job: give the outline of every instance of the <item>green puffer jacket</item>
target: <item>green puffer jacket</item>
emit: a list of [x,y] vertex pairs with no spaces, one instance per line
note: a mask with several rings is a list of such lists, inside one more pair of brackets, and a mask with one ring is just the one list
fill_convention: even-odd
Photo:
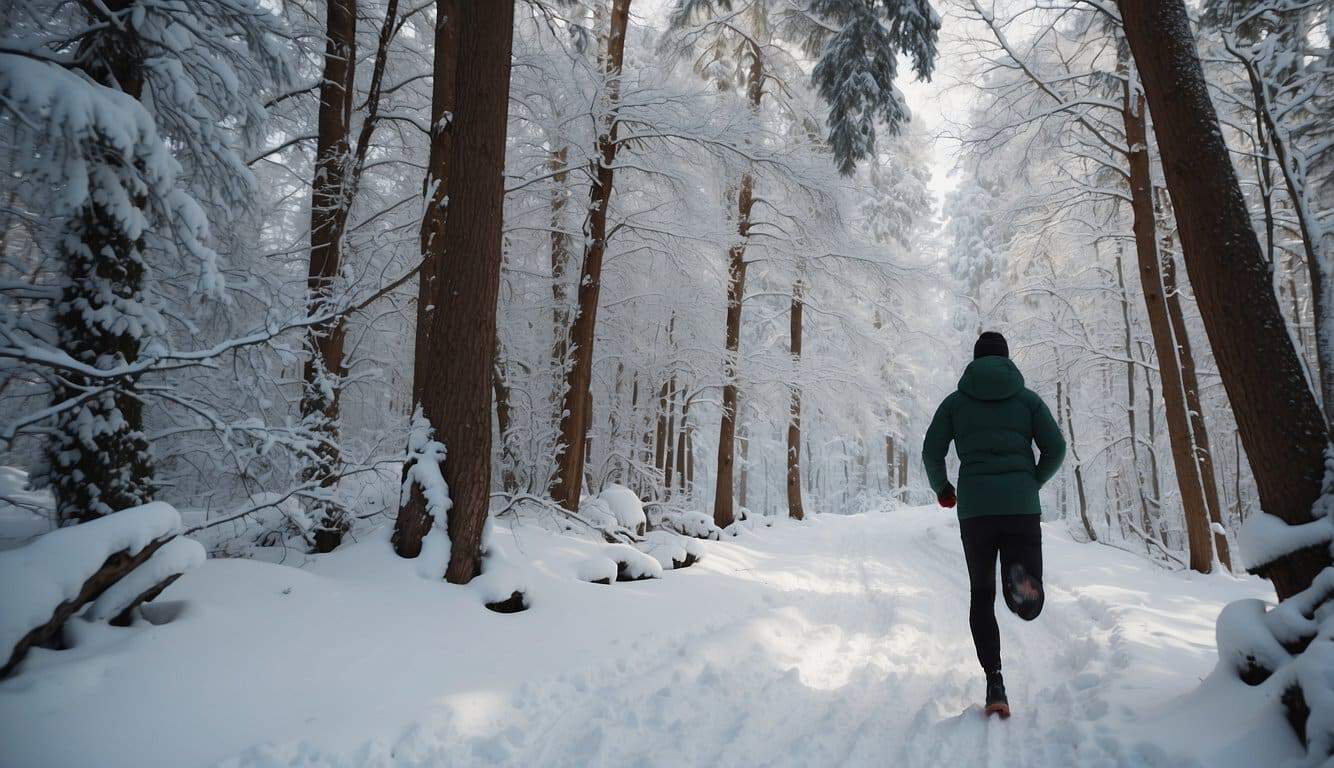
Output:
[[[945,459],[951,440],[961,463],[957,491],[959,519],[985,515],[1040,514],[1039,488],[1055,475],[1064,457],[1066,444],[1047,406],[1037,394],[1025,388],[1022,375],[1009,358],[989,355],[970,362],[959,382],[957,391],[948,396],[937,409],[923,442],[923,461],[931,487],[938,495],[948,482]],[[1040,459],[1034,462],[1033,443],[1040,449]]]

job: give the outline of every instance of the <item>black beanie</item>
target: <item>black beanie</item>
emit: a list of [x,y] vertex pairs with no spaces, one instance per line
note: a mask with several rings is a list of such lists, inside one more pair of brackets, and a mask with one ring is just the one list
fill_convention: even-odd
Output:
[[980,335],[974,346],[974,359],[990,356],[1009,357],[1008,345],[1004,337],[999,332],[987,331]]

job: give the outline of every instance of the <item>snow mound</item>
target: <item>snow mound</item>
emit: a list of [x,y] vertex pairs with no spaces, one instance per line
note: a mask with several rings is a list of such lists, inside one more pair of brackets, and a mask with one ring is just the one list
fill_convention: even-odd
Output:
[[154,540],[171,534],[179,529],[181,520],[176,508],[162,502],[152,502],[75,526],[54,530],[17,549],[0,552],[0,649],[10,649],[32,629],[50,620],[57,606],[76,597],[89,577],[96,573],[111,555],[123,551],[137,552]]
[[661,578],[663,574],[663,567],[657,559],[629,545],[621,544],[613,544],[606,547],[605,551],[617,564],[617,581],[632,581]]
[[579,562],[575,569],[576,578],[582,581],[609,584],[616,580],[618,573],[618,563],[604,556],[598,555]]
[[721,536],[722,532],[710,516],[696,510],[664,509],[655,510],[653,521],[653,527],[673,531],[682,535],[696,538],[718,540]]
[[674,569],[688,567],[703,558],[704,547],[698,539],[684,536],[667,530],[655,530],[647,533],[638,548],[658,561],[663,569]]
[[603,502],[615,517],[618,523],[623,527],[642,535],[644,531],[647,521],[642,502],[634,492],[625,486],[617,484],[611,484],[599,493],[597,498]]

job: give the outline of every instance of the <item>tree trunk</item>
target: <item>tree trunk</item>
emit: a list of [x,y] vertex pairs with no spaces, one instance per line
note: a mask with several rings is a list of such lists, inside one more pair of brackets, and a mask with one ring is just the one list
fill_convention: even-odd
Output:
[[738,438],[739,469],[738,494],[738,505],[744,509],[748,507],[749,461],[749,429],[743,426],[739,431]]
[[[312,315],[329,310],[335,284],[343,262],[344,231],[350,203],[346,176],[349,168],[351,116],[355,97],[357,0],[330,0],[326,4],[326,50],[319,94],[317,149],[311,199],[310,252],[307,287],[307,312]],[[332,320],[312,326],[306,336],[310,348],[303,372],[304,387],[301,408],[302,418],[319,439],[314,448],[314,463],[303,472],[306,479],[317,481],[322,491],[329,494],[337,481],[340,450],[338,426],[340,384],[346,372],[343,361],[345,333],[343,323]],[[316,551],[327,552],[336,547],[349,525],[330,498],[313,504]]]
[[569,238],[564,229],[564,219],[563,212],[569,198],[569,191],[566,186],[568,178],[568,147],[562,146],[552,152],[548,162],[548,169],[553,172],[550,208],[550,254],[553,300],[553,364],[559,381],[564,378],[568,343],[569,322],[568,317],[568,294],[565,276],[569,263]]
[[1179,360],[1164,295],[1162,272],[1162,256],[1158,250],[1154,200],[1147,142],[1144,96],[1132,93],[1128,80],[1123,85],[1122,115],[1128,147],[1129,182],[1134,216],[1133,230],[1142,289],[1162,382],[1169,435],[1188,537],[1190,567],[1201,574],[1212,571],[1213,553],[1209,527],[1209,515],[1192,441]]
[[668,415],[665,441],[666,445],[664,461],[664,495],[670,496],[673,485],[675,462],[676,406],[677,393],[675,375],[669,380],[668,393]]
[[495,359],[493,375],[493,385],[494,403],[497,425],[497,438],[500,443],[500,455],[502,466],[502,488],[507,492],[514,493],[518,487],[514,469],[514,460],[508,438],[511,426],[510,391],[501,358],[502,347],[497,336],[495,347]]
[[[1175,259],[1166,249],[1163,254],[1163,277],[1169,317],[1180,360],[1186,411],[1189,415],[1195,455],[1206,506],[1211,523],[1222,527],[1222,508],[1219,497],[1209,437],[1204,417],[1192,348],[1190,343],[1175,274]],[[1230,572],[1232,568],[1229,548],[1226,535],[1213,531],[1215,553],[1226,570]]]
[[896,445],[894,437],[891,433],[885,436],[886,455],[887,481],[891,490],[897,491],[899,487],[897,480],[897,468]]
[[[1144,369],[1146,388],[1146,418],[1148,435],[1150,476],[1154,506],[1159,512],[1158,518],[1161,526],[1161,503],[1162,495],[1158,456],[1157,451],[1157,408],[1151,372],[1146,362]],[[1148,351],[1147,346],[1144,342],[1140,342],[1142,360],[1148,361]],[[1165,541],[1165,535],[1159,535]]]
[[1150,528],[1149,510],[1139,458],[1138,441],[1138,433],[1136,421],[1136,382],[1130,311],[1130,301],[1124,277],[1122,245],[1118,241],[1115,260],[1124,331],[1123,344],[1126,357],[1127,412],[1128,428],[1134,479],[1139,500],[1141,524],[1142,530],[1148,535]]
[[[787,430],[787,465],[786,484],[789,517],[799,520],[804,518],[802,499],[800,465],[801,387],[795,380],[792,386],[790,412]],[[803,290],[802,282],[799,280],[793,285],[790,318],[790,350],[794,365],[799,366],[801,356],[802,336]],[[794,380],[800,377],[794,375]]]
[[[489,505],[491,458],[491,393],[495,350],[496,302],[500,281],[504,158],[505,154],[513,25],[513,0],[488,4],[460,3],[458,8],[457,51],[448,176],[448,210],[441,244],[432,243],[428,256],[450,256],[422,268],[422,298],[418,308],[418,351],[414,384],[422,383],[417,404],[449,452],[442,469],[453,502],[447,527],[452,549],[445,579],[456,584],[466,583],[481,571],[480,543]],[[399,518],[417,521],[410,528],[424,533],[431,524],[421,487],[414,482]],[[409,543],[402,535],[409,526],[398,527],[400,555]],[[439,375],[442,361],[447,361],[451,374],[447,379]],[[420,551],[420,536],[412,546]]]
[[689,424],[688,419],[689,400],[683,396],[682,401],[682,415],[677,440],[678,481],[678,485],[683,494],[687,489],[689,480],[688,475],[688,452],[687,454]]
[[1058,408],[1063,408],[1065,412],[1065,419],[1069,437],[1069,451],[1071,456],[1079,506],[1080,519],[1086,534],[1091,542],[1099,540],[1088,516],[1088,507],[1082,472],[1082,464],[1079,458],[1073,418],[1073,409],[1069,392],[1069,388],[1067,384],[1064,388],[1065,400],[1064,405],[1058,403]]
[[603,259],[606,251],[607,219],[612,195],[619,123],[615,118],[619,103],[620,79],[631,0],[613,0],[604,66],[606,82],[606,115],[599,125],[597,143],[599,161],[594,169],[587,226],[588,235],[578,288],[578,313],[570,330],[573,357],[568,370],[560,426],[558,470],[551,492],[554,499],[567,510],[575,511],[579,508],[584,468],[584,452],[580,449],[591,421],[589,393]]
[[[431,117],[431,141],[423,189],[426,200],[420,237],[422,260],[419,275],[412,398],[413,411],[426,400],[437,380],[434,369],[423,363],[434,360],[439,341],[434,339],[433,316],[441,311],[435,302],[446,276],[446,211],[455,131],[452,118],[456,108],[456,79],[460,38],[458,0],[437,0],[434,39]],[[395,550],[401,557],[414,558],[420,553],[421,543],[435,521],[417,494],[412,494],[396,519],[392,540]]]
[[[1329,274],[1327,246],[1329,236],[1319,224],[1305,175],[1300,172],[1286,131],[1282,130],[1274,115],[1270,95],[1262,77],[1251,60],[1238,52],[1237,56],[1245,64],[1252,87],[1258,118],[1263,122],[1280,168],[1291,203],[1299,232],[1311,287],[1311,301],[1317,363],[1317,378],[1328,432],[1334,432],[1334,337],[1334,324],[1329,323],[1329,314],[1334,308],[1334,274]],[[1300,33],[1287,30],[1287,37],[1293,37]],[[1295,319],[1300,323],[1300,312],[1295,312]],[[1298,14],[1290,14],[1290,22]]]
[[668,433],[668,407],[669,381],[664,381],[659,391],[659,404],[656,421],[654,452],[654,467],[661,472],[665,471],[665,465],[666,437]]
[[[724,529],[733,523],[734,443],[738,398],[737,371],[743,298],[747,265],[744,259],[753,202],[754,175],[748,169],[742,177],[737,199],[738,210],[738,242],[729,249],[729,258],[726,324],[726,348],[724,362],[724,382],[722,398],[714,507],[714,521],[717,526]],[[752,113],[757,115],[762,97],[763,61],[760,51],[752,46],[752,57],[747,81],[748,97]]]
[[[1210,98],[1183,0],[1118,0],[1127,38],[1140,70],[1153,116],[1166,179],[1178,223],[1183,253],[1193,289],[1248,455],[1266,457],[1253,468],[1263,510],[1293,525],[1311,521],[1312,507],[1320,492],[1328,434],[1320,409],[1307,383],[1272,289],[1270,269],[1264,259]],[[1285,556],[1261,568],[1283,599],[1310,585],[1315,575],[1330,563],[1329,553],[1312,547]]]

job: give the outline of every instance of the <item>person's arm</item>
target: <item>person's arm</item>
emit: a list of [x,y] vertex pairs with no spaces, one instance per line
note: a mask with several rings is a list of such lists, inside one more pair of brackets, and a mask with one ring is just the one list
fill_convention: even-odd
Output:
[[946,457],[950,442],[953,440],[952,407],[952,397],[947,397],[940,405],[936,411],[924,438],[922,449],[923,464],[931,489],[939,497],[945,488],[951,485],[948,479],[946,469]]
[[1033,416],[1033,427],[1034,441],[1041,453],[1036,468],[1036,478],[1040,487],[1057,474],[1066,453],[1066,443],[1058,425],[1046,405],[1035,393],[1036,406]]

